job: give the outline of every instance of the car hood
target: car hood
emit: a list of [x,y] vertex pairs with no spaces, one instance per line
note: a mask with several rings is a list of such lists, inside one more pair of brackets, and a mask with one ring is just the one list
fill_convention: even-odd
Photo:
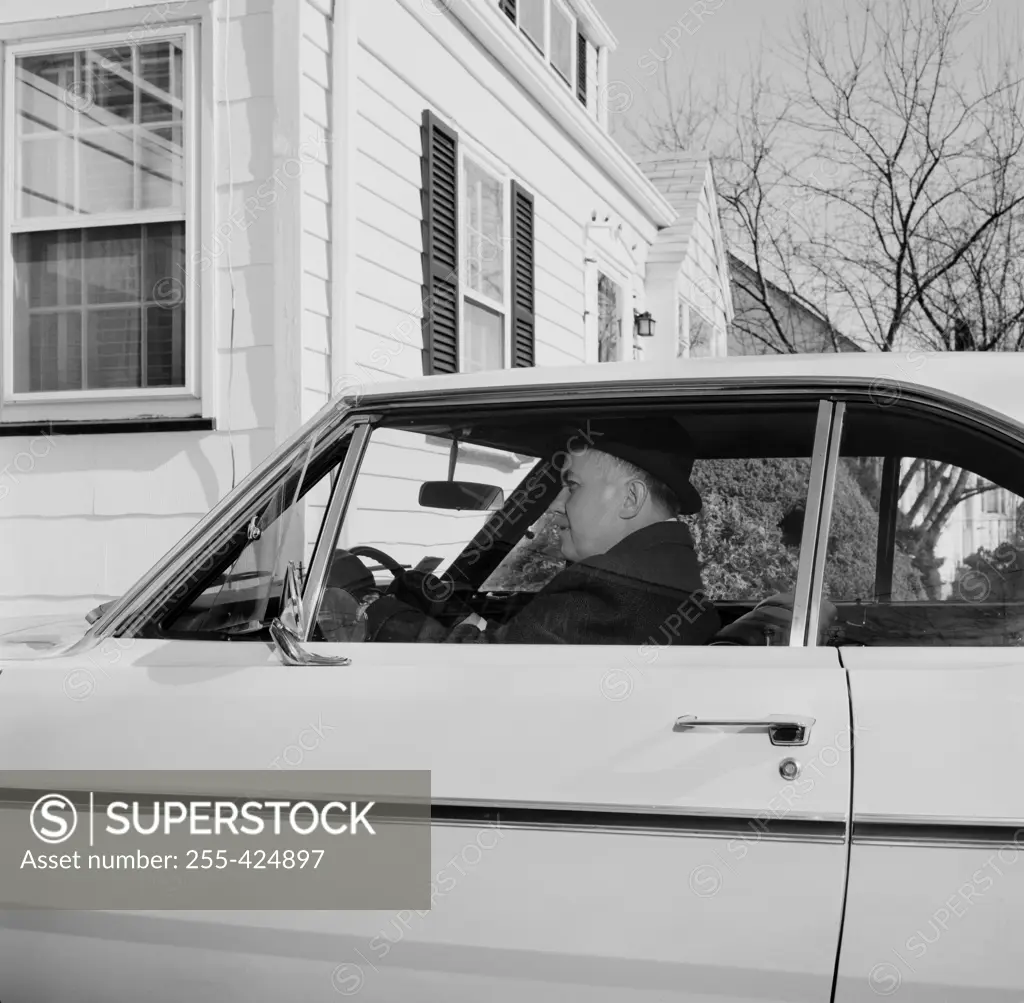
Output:
[[65,613],[12,618],[0,618],[0,663],[5,659],[33,659],[51,656],[64,650],[82,638],[90,625],[81,614],[72,615]]

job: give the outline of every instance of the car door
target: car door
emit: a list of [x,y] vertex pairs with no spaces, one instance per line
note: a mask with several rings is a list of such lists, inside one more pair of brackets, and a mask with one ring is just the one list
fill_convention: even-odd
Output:
[[[760,647],[668,644],[686,609],[643,645],[503,646],[305,642],[287,665],[267,643],[130,637],[100,678],[85,662],[96,650],[8,665],[0,678],[0,757],[9,769],[123,769],[127,756],[138,769],[430,769],[432,778],[431,910],[230,913],[92,914],[5,912],[0,954],[6,1002],[78,991],[89,998],[128,999],[143,976],[149,998],[160,999],[328,999],[357,994],[360,1000],[617,1000],[621,999],[826,1001],[832,992],[846,878],[851,732],[846,680],[834,651],[806,645],[817,517],[822,504],[831,406],[801,399],[786,422],[769,424],[780,403],[761,401],[763,455],[736,453],[751,415],[724,398],[704,440],[708,460],[725,457],[726,466],[705,473],[705,505],[725,511],[741,474],[769,495],[776,456],[801,465],[788,489],[810,512],[796,556],[794,627],[789,644]],[[348,450],[320,533],[311,576],[339,537],[349,545],[361,511],[346,486],[362,458],[362,476],[384,476],[372,463],[375,430]],[[778,570],[770,532],[731,568],[715,568],[716,582],[742,578],[752,559]],[[68,675],[90,670],[96,682],[86,699],[69,699]],[[735,544],[735,534],[714,539],[705,526],[703,553]],[[743,523],[754,536],[758,510],[752,502]],[[351,662],[311,665],[307,653]],[[377,510],[380,492],[370,491],[364,509]],[[391,479],[385,497],[396,499],[404,489]],[[402,428],[413,422],[399,411],[389,417]]]
[[962,405],[935,402],[904,387],[897,404],[882,409],[865,394],[850,400],[844,420],[841,468],[836,479],[836,505],[848,519],[831,533],[834,553],[857,534],[856,513],[868,511],[879,530],[867,585],[833,555],[826,570],[839,613],[836,638],[849,677],[856,734],[850,879],[836,999],[842,1002],[882,998],[962,1001],[1015,1000],[1024,996],[1024,855],[1024,789],[1017,776],[1024,749],[1020,720],[1024,704],[1024,593],[1020,560],[1024,457],[1020,427]]

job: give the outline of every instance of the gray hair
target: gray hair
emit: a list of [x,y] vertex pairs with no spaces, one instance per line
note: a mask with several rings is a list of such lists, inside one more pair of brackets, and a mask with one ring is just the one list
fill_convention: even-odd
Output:
[[603,470],[621,474],[624,478],[639,480],[645,485],[652,503],[666,512],[669,517],[675,517],[681,514],[682,505],[676,494],[663,482],[643,469],[626,460],[601,451],[595,448],[589,449],[598,459]]

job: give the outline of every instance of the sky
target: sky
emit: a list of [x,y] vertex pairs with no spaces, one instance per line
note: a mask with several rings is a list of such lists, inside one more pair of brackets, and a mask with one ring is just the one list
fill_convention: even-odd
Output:
[[[594,0],[595,5],[620,43],[611,57],[609,75],[609,109],[625,116],[637,114],[649,100],[661,60],[667,63],[671,78],[684,81],[692,68],[703,79],[712,80],[724,72],[733,80],[750,67],[762,43],[786,43],[790,29],[806,0]],[[957,0],[979,32],[996,31],[1002,22],[1004,38],[1020,36],[1021,0]],[[844,6],[844,0],[815,0],[827,12],[834,11],[838,17]],[[793,72],[780,63],[767,60],[765,65],[783,80]],[[623,143],[623,136],[616,130],[616,137]],[[1005,31],[1011,24],[1017,31]]]

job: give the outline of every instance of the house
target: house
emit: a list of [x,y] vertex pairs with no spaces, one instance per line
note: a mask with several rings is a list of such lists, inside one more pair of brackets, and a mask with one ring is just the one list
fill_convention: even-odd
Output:
[[648,258],[647,279],[647,298],[650,311],[663,335],[651,356],[660,358],[718,356],[727,354],[727,331],[733,316],[733,303],[727,266],[727,255],[721,227],[711,162],[708,154],[649,153],[638,158],[639,165],[676,211],[676,221],[660,231]]
[[788,292],[767,278],[762,282],[757,270],[748,262],[731,251],[727,254],[729,274],[735,311],[728,330],[728,354],[766,354],[774,352],[807,353],[841,351],[864,351],[859,345],[836,329],[822,311],[796,292]]
[[[649,285],[648,259],[677,216],[672,202],[609,137],[605,86],[614,37],[590,0],[39,0],[0,7],[3,68],[2,343],[0,437],[0,614],[84,610],[120,593],[254,467],[332,397],[373,381],[457,370],[626,359],[641,351],[671,351],[675,313],[664,284]],[[652,309],[661,323],[654,339],[634,338],[634,317]],[[319,503],[308,500],[307,525],[315,526]]]

